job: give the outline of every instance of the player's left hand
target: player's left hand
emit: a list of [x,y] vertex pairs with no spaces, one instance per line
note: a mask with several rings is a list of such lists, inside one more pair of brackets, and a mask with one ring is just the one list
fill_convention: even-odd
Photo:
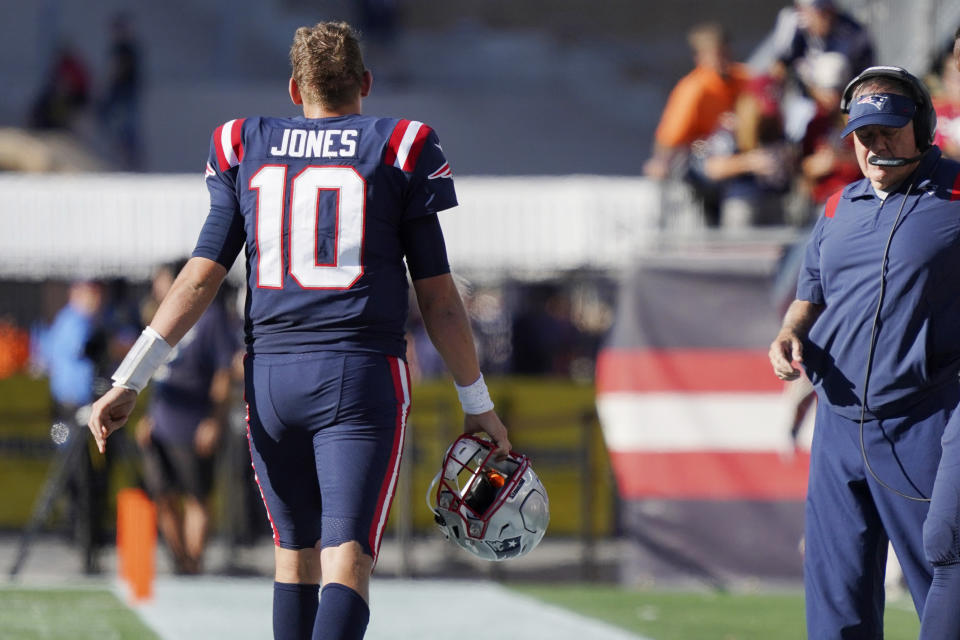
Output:
[[511,450],[512,446],[509,440],[506,428],[494,410],[491,410],[481,414],[465,414],[464,433],[470,434],[482,431],[488,434],[497,446],[494,452],[496,458],[501,459],[507,455]]
[[120,387],[113,387],[93,404],[88,422],[88,426],[95,440],[100,453],[104,453],[106,440],[109,435],[124,425],[135,407],[137,396],[135,391]]

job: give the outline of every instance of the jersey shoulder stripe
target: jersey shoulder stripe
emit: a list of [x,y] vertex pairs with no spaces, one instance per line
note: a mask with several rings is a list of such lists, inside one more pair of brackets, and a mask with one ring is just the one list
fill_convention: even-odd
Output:
[[843,192],[843,188],[830,196],[825,205],[825,217],[829,218],[833,218],[837,208]]
[[384,156],[384,163],[407,172],[413,172],[421,151],[432,129],[421,122],[401,119],[395,126],[387,144]]
[[241,118],[228,121],[214,131],[213,140],[219,167],[222,172],[238,165],[243,158],[244,148],[242,137],[242,127],[245,119]]

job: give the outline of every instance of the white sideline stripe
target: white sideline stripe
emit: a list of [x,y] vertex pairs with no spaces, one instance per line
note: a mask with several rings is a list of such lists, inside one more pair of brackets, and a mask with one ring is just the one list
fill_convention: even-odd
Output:
[[782,449],[790,423],[792,408],[787,397],[778,393],[648,393],[618,392],[597,395],[597,409],[607,446],[614,451],[777,451]]
[[[494,637],[501,640],[652,640],[618,628],[515,593],[494,583],[478,581],[404,580],[374,580],[371,585],[372,614],[365,640],[446,640],[452,637],[475,638]],[[231,579],[210,577],[181,578],[163,576],[156,580],[152,602],[134,606],[142,620],[164,640],[261,640],[272,637],[272,582],[266,578]]]

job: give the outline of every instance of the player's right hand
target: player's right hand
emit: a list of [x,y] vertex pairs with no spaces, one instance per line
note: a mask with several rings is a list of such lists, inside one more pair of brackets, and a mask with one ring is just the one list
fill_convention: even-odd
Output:
[[135,407],[137,396],[135,391],[119,387],[113,387],[93,404],[90,417],[88,422],[88,426],[95,440],[100,453],[104,453],[106,440],[109,435],[124,425]]
[[803,353],[802,341],[793,331],[781,331],[771,344],[768,356],[774,371],[778,378],[788,381],[799,378],[802,372],[793,363],[803,363]]
[[470,434],[482,431],[488,434],[497,446],[493,453],[497,459],[502,459],[511,451],[512,446],[509,440],[506,428],[494,410],[491,410],[481,414],[465,414],[464,433]]

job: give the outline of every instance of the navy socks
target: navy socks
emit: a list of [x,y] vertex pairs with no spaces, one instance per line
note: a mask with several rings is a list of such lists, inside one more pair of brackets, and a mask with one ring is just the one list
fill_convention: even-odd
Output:
[[369,609],[367,604],[357,592],[347,586],[336,583],[327,583],[320,593],[320,603],[313,632],[312,640],[362,640],[369,620]]
[[319,586],[315,584],[294,584],[274,582],[273,613],[273,631],[275,640],[305,640],[311,637],[317,616]]

